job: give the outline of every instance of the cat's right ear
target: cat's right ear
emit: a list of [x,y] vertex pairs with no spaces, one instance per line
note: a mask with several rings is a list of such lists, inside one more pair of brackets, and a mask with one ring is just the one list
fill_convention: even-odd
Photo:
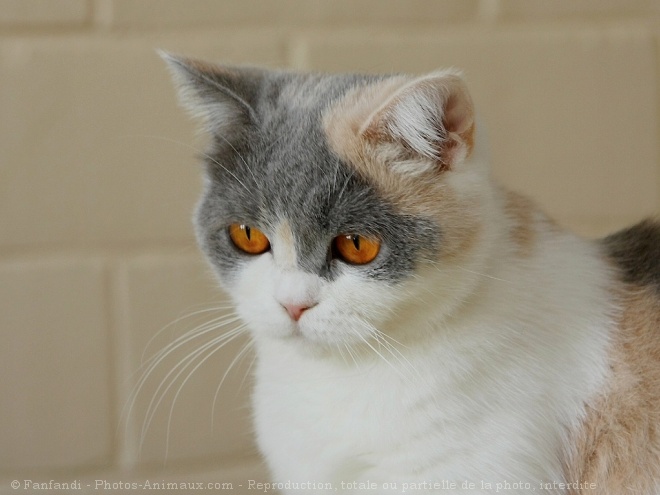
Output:
[[194,117],[201,120],[206,131],[230,143],[240,138],[247,127],[257,123],[257,118],[250,101],[256,92],[259,77],[257,73],[245,75],[241,69],[218,66],[205,62],[160,51],[158,53],[167,65],[177,88],[180,102]]

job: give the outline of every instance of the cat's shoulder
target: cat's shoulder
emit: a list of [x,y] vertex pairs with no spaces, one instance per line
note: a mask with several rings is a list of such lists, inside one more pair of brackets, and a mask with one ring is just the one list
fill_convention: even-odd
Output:
[[607,256],[620,269],[625,282],[640,286],[651,287],[656,290],[660,298],[660,220],[646,219],[632,226],[614,233],[604,238],[600,242],[604,248]]
[[[573,460],[567,464],[567,479],[593,483],[603,495],[616,495],[623,493],[656,494],[660,480],[660,431],[656,428],[660,421],[660,411],[657,407],[660,397],[660,267],[660,222],[652,220],[646,220],[614,233],[598,241],[610,262],[621,273],[618,287],[613,288],[620,305],[616,330],[611,334],[608,359],[610,372],[606,379],[601,393],[587,403],[581,427],[576,431]],[[570,494],[583,493],[577,490]]]

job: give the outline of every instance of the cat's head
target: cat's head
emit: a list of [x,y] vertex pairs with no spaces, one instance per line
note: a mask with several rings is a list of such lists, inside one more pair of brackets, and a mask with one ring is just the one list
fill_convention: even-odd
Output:
[[205,157],[206,187],[196,213],[196,229],[199,243],[255,338],[281,338],[330,347],[380,339],[379,330],[396,339],[409,338],[408,331],[423,332],[426,316],[447,315],[457,308],[476,283],[473,273],[482,261],[489,206],[489,181],[484,159],[475,147],[475,121],[472,101],[459,74],[448,69],[420,77],[399,76],[325,75],[218,66],[164,54],[177,83],[182,103],[203,121],[212,141]]

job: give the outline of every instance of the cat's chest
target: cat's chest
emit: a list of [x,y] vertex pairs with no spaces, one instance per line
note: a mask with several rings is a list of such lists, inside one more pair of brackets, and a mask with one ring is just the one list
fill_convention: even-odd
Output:
[[429,410],[435,407],[431,385],[415,382],[412,376],[406,376],[401,370],[384,364],[365,364],[349,371],[342,371],[323,366],[310,366],[294,359],[282,360],[280,356],[260,356],[264,359],[257,371],[257,382],[254,399],[256,424],[262,448],[276,451],[286,445],[289,458],[297,458],[298,464],[308,459],[315,459],[315,466],[323,465],[327,467],[349,458],[352,465],[361,464],[366,470],[371,465],[388,462],[383,456],[390,456],[394,465],[399,452],[412,449],[411,443],[429,437],[438,426],[431,418],[438,418],[437,413]]
[[296,425],[296,430],[305,431],[308,436],[331,437],[336,441],[336,431],[354,432],[353,439],[346,437],[346,442],[359,441],[362,446],[383,443],[383,433],[398,423],[402,416],[410,417],[416,397],[426,395],[419,384],[407,383],[400,370],[390,370],[368,363],[349,370],[342,370],[320,365],[315,366],[292,359],[279,361],[279,366],[265,357],[262,369],[258,370],[258,407],[269,416],[271,421],[285,424]]
[[512,359],[496,359],[492,366],[484,366],[488,355],[497,354],[491,344],[487,353],[475,343],[471,348],[472,364],[452,362],[450,350],[431,348],[424,350],[424,358],[397,359],[389,355],[370,363],[342,369],[287,354],[286,348],[260,348],[254,397],[255,421],[259,444],[275,475],[331,480],[344,479],[414,480],[426,477],[430,479],[480,479],[486,466],[491,466],[495,473],[507,473],[527,479],[540,479],[558,474],[553,445],[539,460],[524,453],[535,450],[533,439],[540,437],[556,438],[555,424],[544,420],[553,413],[547,408],[545,395],[555,387],[540,387],[530,376],[534,359],[522,363]]

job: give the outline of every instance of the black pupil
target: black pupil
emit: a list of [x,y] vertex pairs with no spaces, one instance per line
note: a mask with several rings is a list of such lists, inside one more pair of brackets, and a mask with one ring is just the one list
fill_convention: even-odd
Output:
[[251,240],[251,231],[250,227],[246,225],[245,227],[244,225],[244,231],[245,229],[246,236],[248,240]]
[[355,249],[359,251],[360,247],[360,236],[358,235],[354,235],[353,237],[352,235],[352,240],[355,247]]

